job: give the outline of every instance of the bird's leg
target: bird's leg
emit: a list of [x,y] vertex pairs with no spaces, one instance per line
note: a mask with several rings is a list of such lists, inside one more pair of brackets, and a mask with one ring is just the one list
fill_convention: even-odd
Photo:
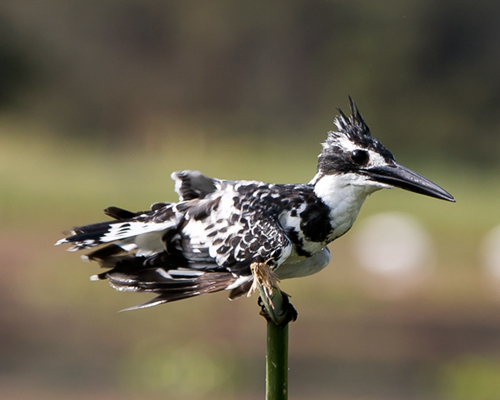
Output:
[[279,321],[278,324],[286,325],[288,323],[296,321],[298,317],[298,313],[293,305],[289,301],[289,295],[284,292],[280,291],[283,301],[282,307],[278,312],[274,312],[274,320],[271,316],[272,313],[269,313],[265,303],[259,295],[258,304],[261,308],[260,315],[264,317],[266,320],[274,322]]
[[284,325],[296,320],[298,313],[289,301],[289,296],[280,290],[278,286],[279,281],[276,275],[268,264],[264,263],[252,263],[251,268],[254,277],[254,281],[250,293],[257,289],[259,293],[259,305],[262,310],[260,314],[269,321],[271,321],[277,325]]

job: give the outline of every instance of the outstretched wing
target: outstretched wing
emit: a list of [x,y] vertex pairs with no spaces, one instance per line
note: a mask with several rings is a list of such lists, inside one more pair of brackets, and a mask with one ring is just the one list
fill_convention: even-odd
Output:
[[[276,210],[266,209],[253,203],[259,199],[248,192],[246,197],[238,196],[237,187],[243,184],[221,181],[211,181],[223,190],[208,192],[207,177],[198,178],[197,184],[190,186],[198,197],[175,204],[163,203],[154,204],[149,212],[134,213],[114,207],[106,210],[108,214],[117,220],[75,228],[70,236],[57,243],[73,243],[72,251],[98,246],[96,250],[86,255],[86,259],[96,261],[109,270],[94,276],[94,280],[107,279],[113,287],[119,290],[153,292],[157,298],[133,308],[147,307],[220,290],[232,290],[230,299],[248,292],[252,282],[251,264],[255,262],[278,266],[290,255],[292,246],[278,220]],[[181,196],[190,196],[187,189],[180,189]]]

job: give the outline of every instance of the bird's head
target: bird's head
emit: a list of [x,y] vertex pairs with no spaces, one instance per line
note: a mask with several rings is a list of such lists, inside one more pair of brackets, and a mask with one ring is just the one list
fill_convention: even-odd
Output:
[[340,115],[335,118],[336,130],[329,132],[327,140],[322,144],[323,150],[319,156],[318,173],[315,179],[316,181],[325,176],[344,176],[349,183],[355,185],[361,185],[373,190],[385,188],[400,188],[425,195],[453,202],[455,201],[452,195],[434,183],[422,176],[397,163],[392,153],[385,148],[376,138],[372,137],[368,127],[352,99],[350,98],[351,117],[347,117],[339,108]]

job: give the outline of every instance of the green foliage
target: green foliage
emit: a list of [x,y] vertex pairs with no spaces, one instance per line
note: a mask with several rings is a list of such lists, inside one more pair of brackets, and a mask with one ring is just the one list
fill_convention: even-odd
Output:
[[126,387],[137,392],[161,393],[168,398],[188,398],[192,399],[201,398],[214,394],[229,395],[233,393],[241,380],[237,374],[241,373],[235,358],[222,355],[216,352],[211,351],[206,347],[189,345],[181,347],[151,347],[139,346],[122,361],[120,379]]
[[[42,6],[32,0],[26,8],[15,7],[16,0],[5,0],[4,19],[18,21],[11,36],[23,38],[22,50],[37,62],[33,67],[40,81],[19,89],[27,92],[17,109],[23,117],[57,130],[62,137],[91,138],[111,147],[164,137],[165,131],[152,132],[157,126],[168,126],[168,135],[176,135],[191,125],[210,130],[210,141],[221,134],[243,138],[250,133],[261,138],[271,135],[283,141],[291,135],[298,136],[312,126],[326,131],[338,105],[345,108],[348,93],[355,98],[376,135],[380,135],[397,153],[418,154],[418,159],[439,157],[477,164],[498,164],[499,139],[497,133],[500,83],[498,58],[492,50],[497,48],[499,3],[485,0],[455,2],[410,0],[354,1],[237,2],[225,0],[208,2],[201,0],[160,2],[149,0],[87,2],[54,0]],[[5,40],[4,48],[19,48],[18,43]]]
[[440,368],[438,383],[442,392],[448,400],[496,400],[500,398],[500,360],[491,357],[471,356],[463,356],[447,363]]

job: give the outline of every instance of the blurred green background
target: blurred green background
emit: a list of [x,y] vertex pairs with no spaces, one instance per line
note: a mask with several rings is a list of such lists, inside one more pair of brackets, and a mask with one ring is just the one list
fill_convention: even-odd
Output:
[[[484,239],[500,222],[500,134],[500,2],[491,0],[441,1],[417,0],[389,1],[153,1],[3,0],[0,4],[0,380],[0,399],[259,399],[264,397],[265,322],[259,315],[255,296],[231,302],[221,293],[136,312],[116,313],[150,297],[131,293],[119,293],[87,279],[98,270],[53,244],[67,228],[104,219],[101,209],[113,205],[139,211],[158,201],[175,201],[170,171],[195,168],[210,176],[228,179],[254,179],[281,183],[309,181],[315,173],[317,155],[338,107],[348,109],[347,95],[354,98],[376,137],[395,153],[398,161],[442,185],[458,199],[455,205],[401,191],[379,192],[367,201],[353,230],[332,245],[332,265],[313,277],[282,282],[300,315],[290,331],[290,398],[348,400],[487,400],[500,398],[500,279],[487,271]],[[418,223],[420,231],[430,242],[430,254],[410,273],[393,274],[364,269],[358,260],[360,234],[371,217],[394,210]]]

